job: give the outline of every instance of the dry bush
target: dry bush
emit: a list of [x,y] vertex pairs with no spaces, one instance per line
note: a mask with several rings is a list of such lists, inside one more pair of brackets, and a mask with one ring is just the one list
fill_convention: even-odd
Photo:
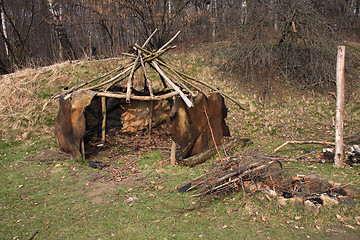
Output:
[[[224,70],[233,71],[243,74],[255,84],[259,86],[264,85],[260,81],[265,81],[269,78],[279,77],[286,82],[305,88],[314,89],[318,91],[334,91],[335,83],[336,60],[337,46],[343,44],[345,29],[340,29],[338,20],[341,16],[343,22],[350,18],[360,26],[360,20],[347,15],[348,11],[338,6],[327,11],[331,12],[323,13],[319,6],[310,1],[300,1],[288,0],[273,3],[270,7],[261,1],[255,1],[249,6],[245,24],[238,29],[238,34],[231,36],[231,45],[224,52],[225,59]],[[346,59],[347,81],[351,84],[357,76],[356,69],[356,58],[349,52]],[[263,76],[268,76],[264,80]]]

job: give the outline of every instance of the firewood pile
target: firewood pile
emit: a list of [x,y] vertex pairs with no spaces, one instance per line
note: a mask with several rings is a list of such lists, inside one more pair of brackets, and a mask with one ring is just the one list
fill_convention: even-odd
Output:
[[206,173],[194,179],[190,182],[178,189],[179,192],[185,192],[192,191],[197,192],[190,196],[198,198],[193,203],[193,209],[197,205],[233,192],[241,191],[245,194],[252,194],[260,199],[277,200],[281,206],[288,204],[295,206],[301,206],[312,214],[317,215],[323,205],[333,206],[340,203],[355,204],[354,198],[360,198],[360,191],[356,189],[349,187],[350,184],[342,184],[327,180],[319,176],[314,175],[306,176],[300,175],[291,177],[282,166],[281,162],[283,159],[271,156],[258,152],[253,152],[249,154],[241,154],[237,153],[229,157],[225,158],[222,162],[216,163],[212,169]]

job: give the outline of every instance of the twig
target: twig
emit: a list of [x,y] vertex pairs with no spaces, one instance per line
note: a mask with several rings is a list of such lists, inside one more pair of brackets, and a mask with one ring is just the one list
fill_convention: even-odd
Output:
[[36,232],[28,239],[30,240],[34,239],[34,238],[39,232],[37,229]]
[[212,191],[216,190],[233,183],[238,181],[245,176],[252,172],[254,172],[263,169],[268,166],[274,163],[276,161],[270,161],[260,166],[250,169],[247,170],[242,173],[236,178],[230,181],[216,187],[211,189],[210,191]]
[[274,153],[275,153],[285,146],[289,144],[316,144],[329,145],[333,145],[334,147],[335,143],[331,142],[321,141],[315,141],[309,140],[311,141],[287,141],[280,146],[274,149],[273,152]]
[[[138,54],[133,66],[131,73],[130,73],[127,85],[126,100],[127,103],[131,102],[130,101],[131,89],[132,81],[134,73],[137,68],[137,64],[139,60],[141,57],[141,50],[138,50]],[[156,32],[157,30],[157,28],[156,28],[153,33],[149,36],[142,46],[142,48],[144,48]]]
[[207,122],[209,127],[213,142],[215,146],[217,152],[221,161],[222,162],[223,162],[222,158],[218,149],[214,136],[212,128],[210,122],[205,106],[203,106],[204,108],[204,112],[207,119]]
[[108,83],[112,83],[113,82],[117,79],[121,77],[123,75],[130,71],[132,68],[132,64],[129,64],[123,68],[127,67],[126,68],[124,71],[110,79],[106,81],[96,85],[89,87],[83,90],[92,90],[108,84]]

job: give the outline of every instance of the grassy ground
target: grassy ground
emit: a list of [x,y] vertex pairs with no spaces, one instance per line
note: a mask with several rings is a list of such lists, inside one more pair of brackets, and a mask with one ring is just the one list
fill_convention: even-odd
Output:
[[[57,102],[49,100],[49,96],[63,87],[92,77],[117,65],[121,59],[108,62],[84,62],[59,66],[50,69],[28,70],[1,79],[4,96],[9,94],[5,103],[10,109],[1,108],[0,175],[0,239],[28,239],[34,235],[34,239],[308,239],[360,239],[360,216],[359,199],[356,206],[340,205],[333,207],[324,207],[318,216],[314,217],[300,208],[279,205],[277,201],[261,200],[255,195],[238,192],[213,200],[199,208],[191,211],[186,211],[196,199],[189,193],[178,193],[176,189],[211,168],[211,164],[205,164],[193,168],[169,166],[168,150],[150,150],[140,155],[133,155],[140,173],[121,181],[109,181],[109,174],[104,171],[90,168],[86,162],[59,157],[53,136],[54,122],[57,110]],[[250,137],[254,144],[238,151],[249,151],[260,148],[268,153],[287,140],[333,140],[335,103],[331,96],[318,95],[310,92],[300,92],[291,88],[286,91],[276,92],[265,96],[233,81],[223,80],[234,78],[229,74],[219,74],[215,68],[208,65],[205,57],[193,50],[185,54],[175,52],[168,57],[175,65],[201,80],[213,83],[249,106],[249,111],[241,111],[228,101],[230,111],[227,121],[233,135]],[[316,163],[288,162],[283,164],[290,174],[316,174],[360,188],[360,166],[334,169],[331,163]],[[347,136],[357,134],[360,128],[359,105],[359,87],[347,102],[345,131]],[[278,155],[296,157],[314,150],[319,151],[324,146],[304,145],[295,145],[283,148]],[[117,164],[126,163],[126,158]]]

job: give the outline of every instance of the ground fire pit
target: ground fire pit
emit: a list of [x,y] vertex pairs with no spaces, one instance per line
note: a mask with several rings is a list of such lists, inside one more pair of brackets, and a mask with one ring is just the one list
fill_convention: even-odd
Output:
[[360,191],[351,187],[347,184],[337,183],[315,175],[303,176],[304,175],[290,176],[282,166],[283,159],[255,151],[250,153],[235,153],[234,155],[224,158],[222,162],[218,162],[214,163],[214,167],[206,173],[194,179],[177,190],[181,192],[196,191],[192,196],[198,199],[194,202],[193,209],[198,203],[206,202],[210,199],[220,197],[225,194],[237,191],[241,191],[251,193],[262,200],[276,200],[282,205],[290,204],[290,205],[302,207],[307,211],[314,215],[318,214],[322,206],[332,206],[340,203],[355,204],[354,198],[360,198]]

